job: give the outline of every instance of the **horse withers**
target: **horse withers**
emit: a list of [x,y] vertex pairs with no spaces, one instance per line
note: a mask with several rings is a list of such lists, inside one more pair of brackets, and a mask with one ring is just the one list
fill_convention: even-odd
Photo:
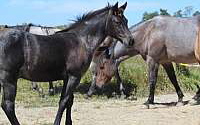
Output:
[[7,116],[7,117],[12,125],[19,125],[18,119],[15,114],[15,101],[17,86],[17,79],[22,78],[37,82],[44,82],[60,80],[64,82],[60,99],[59,106],[54,123],[54,125],[60,125],[61,120],[64,110],[66,110],[66,118],[65,125],[72,125],[71,114],[71,110],[73,103],[74,96],[73,93],[76,87],[80,82],[81,76],[88,70],[94,52],[108,35],[119,40],[128,46],[133,44],[133,38],[128,28],[127,24],[127,20],[123,13],[126,7],[126,4],[118,8],[118,2],[113,6],[108,6],[104,8],[84,15],[80,18],[74,23],[66,29],[58,32],[52,35],[46,36],[30,34],[30,33],[18,30],[13,30],[13,29],[0,32],[0,79],[2,84],[3,90],[2,102],[1,106]]
[[[159,65],[163,66],[170,80],[175,88],[176,92],[178,96],[178,102],[182,102],[183,96],[184,96],[178,84],[174,69],[172,63],[172,62],[181,63],[196,63],[196,62],[200,63],[199,57],[200,53],[199,49],[200,35],[200,16],[193,17],[189,18],[180,18],[164,16],[159,16],[152,19],[138,24],[131,27],[130,30],[134,39],[134,46],[130,49],[125,48],[122,44],[118,43],[115,47],[114,55],[114,59],[113,63],[109,63],[110,66],[106,66],[102,65],[99,69],[97,76],[97,82],[102,82],[103,85],[106,79],[111,79],[114,73],[107,73],[106,68],[111,66],[116,65],[116,68],[109,68],[115,70],[111,71],[116,73],[114,74],[118,74],[118,67],[120,62],[127,58],[140,54],[146,62],[148,66],[148,72],[149,94],[148,101],[144,104],[154,104],[154,95],[155,87],[157,80],[157,76]],[[92,91],[92,86],[96,86],[91,84],[91,89]],[[89,91],[89,94],[93,93]]]

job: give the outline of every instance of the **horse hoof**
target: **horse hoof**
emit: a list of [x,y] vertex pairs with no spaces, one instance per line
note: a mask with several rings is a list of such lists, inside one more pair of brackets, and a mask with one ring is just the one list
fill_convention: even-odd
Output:
[[148,104],[144,103],[144,107],[142,108],[149,109],[150,109],[150,104]]
[[150,108],[151,103],[153,106],[154,103],[150,101],[145,101],[147,102],[143,103],[146,107],[147,109],[151,109]]
[[150,100],[146,101],[145,103],[142,103],[145,105],[154,104],[154,101],[148,101]]
[[184,106],[184,103],[182,102],[177,102],[176,106],[179,107]]

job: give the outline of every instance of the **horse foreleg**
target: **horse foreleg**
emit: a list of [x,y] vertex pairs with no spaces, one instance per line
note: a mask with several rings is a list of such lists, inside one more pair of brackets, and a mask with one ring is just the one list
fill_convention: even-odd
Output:
[[148,76],[149,92],[149,96],[147,102],[144,103],[147,104],[153,104],[154,102],[154,98],[155,86],[157,81],[157,77],[159,65],[153,58],[149,57],[147,58],[148,72]]
[[115,76],[117,80],[117,84],[119,88],[120,96],[128,96],[128,95],[125,90],[123,83],[119,74],[119,71],[117,66],[116,70],[117,69],[115,73]]
[[17,84],[17,80],[12,80],[8,79],[10,80],[2,80],[3,84],[3,93],[1,106],[7,117],[12,125],[19,125],[19,123],[15,114],[15,100],[16,94]]
[[32,88],[32,90],[37,90],[35,91],[39,90],[38,85],[36,82],[31,82]]
[[66,120],[65,124],[68,125],[72,125],[71,114],[71,108],[73,104],[73,100],[74,96],[73,97],[73,92],[77,85],[79,84],[81,76],[80,78],[80,76],[76,76],[70,75],[69,78],[69,80],[64,80],[64,83],[62,91],[60,100],[59,104],[59,108],[57,112],[56,118],[54,122],[54,125],[60,125],[61,120],[63,113],[64,110],[67,109],[66,114]]
[[51,80],[49,83],[49,94],[50,96],[54,95],[54,91],[53,82]]
[[87,96],[89,97],[93,96],[91,95],[96,92],[96,74],[92,74],[92,82],[89,89],[87,93]]
[[165,63],[167,64],[162,64],[162,65],[164,68],[171,82],[175,88],[176,92],[178,96],[178,102],[182,102],[184,96],[183,93],[180,88],[175,74],[174,68],[172,63]]

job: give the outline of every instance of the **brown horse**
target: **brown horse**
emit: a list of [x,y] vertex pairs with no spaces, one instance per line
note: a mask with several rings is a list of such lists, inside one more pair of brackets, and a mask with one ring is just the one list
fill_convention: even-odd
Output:
[[[199,30],[200,22],[200,16],[189,18],[180,18],[164,16],[158,16],[148,21],[140,23],[130,28],[133,37],[135,42],[134,46],[130,49],[124,48],[124,46],[119,43],[115,46],[113,61],[102,63],[98,69],[97,74],[96,81],[98,86],[102,86],[105,82],[110,80],[114,74],[118,77],[122,91],[123,89],[123,85],[119,76],[118,71],[118,67],[119,63],[127,58],[140,54],[146,62],[148,66],[148,75],[149,91],[150,91],[148,99],[145,104],[154,104],[154,92],[157,79],[157,76],[159,65],[162,65],[167,73],[167,74],[175,88],[178,96],[178,101],[182,103],[183,94],[178,84],[173,67],[172,62],[181,63],[196,63],[196,62],[200,63],[200,43],[199,45],[200,39],[200,34]],[[91,94],[95,85],[91,85],[90,91],[87,93]],[[110,69],[114,64],[115,68],[111,68]],[[107,72],[109,68],[109,73]]]

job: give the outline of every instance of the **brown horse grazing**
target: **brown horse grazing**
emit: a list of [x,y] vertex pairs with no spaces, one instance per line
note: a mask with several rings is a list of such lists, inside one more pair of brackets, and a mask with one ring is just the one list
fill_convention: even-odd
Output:
[[128,46],[133,45],[133,38],[128,28],[127,24],[127,20],[123,13],[126,7],[126,3],[122,6],[118,8],[118,2],[113,6],[108,6],[104,8],[84,15],[80,18],[68,28],[64,30],[58,32],[52,35],[47,36],[37,35],[32,34],[18,30],[13,30],[13,29],[0,32],[0,82],[3,88],[2,102],[1,106],[7,116],[7,117],[12,125],[19,125],[18,119],[15,114],[15,101],[17,86],[17,80],[20,78],[28,79],[29,80],[39,82],[46,82],[60,80],[64,82],[60,99],[59,106],[54,123],[54,125],[60,125],[61,119],[64,111],[66,110],[66,118],[65,125],[72,125],[71,114],[71,110],[73,103],[74,96],[73,93],[75,89],[80,82],[81,77],[87,70],[91,62],[94,51],[97,49],[107,36],[113,37],[119,40]]
[[[154,104],[154,92],[157,79],[157,74],[160,63],[164,68],[168,76],[175,88],[178,96],[178,101],[182,103],[183,94],[178,84],[173,67],[172,62],[181,63],[196,63],[196,62],[200,63],[200,49],[199,51],[200,45],[200,16],[189,18],[180,18],[164,16],[158,16],[148,21],[140,23],[130,28],[130,30],[134,39],[134,46],[130,49],[124,48],[124,46],[119,43],[115,46],[114,57],[113,56],[114,61],[109,61],[112,63],[107,64],[108,66],[102,65],[97,72],[97,82],[102,82],[100,85],[104,84],[104,82],[112,78],[113,74],[119,76],[117,68],[119,63],[125,59],[131,57],[135,55],[140,54],[146,62],[148,66],[148,71],[149,95],[148,99],[145,104]],[[110,68],[108,73],[106,72],[108,67],[113,66],[115,64],[116,68]],[[96,85],[91,85],[91,89],[90,88],[89,94],[91,94],[93,90],[92,89]],[[120,76],[118,81],[121,81]],[[113,72],[110,71],[113,69]]]

